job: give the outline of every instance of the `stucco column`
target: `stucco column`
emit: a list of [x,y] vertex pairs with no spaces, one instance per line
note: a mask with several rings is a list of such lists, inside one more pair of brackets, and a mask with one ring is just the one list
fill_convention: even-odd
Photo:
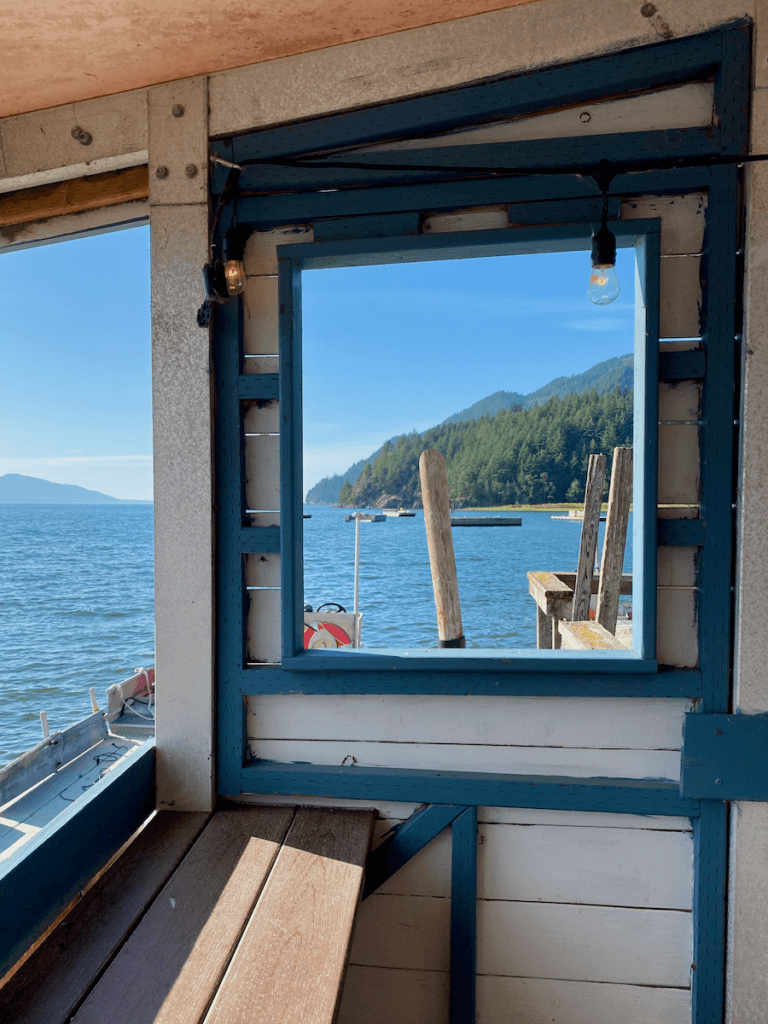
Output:
[[200,77],[149,89],[149,155],[152,303],[156,637],[157,705],[157,805],[159,809],[206,810],[212,807],[214,791],[213,676],[214,656],[212,446],[212,383],[209,360],[209,333],[196,325],[196,311],[203,298],[200,270],[208,254],[208,79]]

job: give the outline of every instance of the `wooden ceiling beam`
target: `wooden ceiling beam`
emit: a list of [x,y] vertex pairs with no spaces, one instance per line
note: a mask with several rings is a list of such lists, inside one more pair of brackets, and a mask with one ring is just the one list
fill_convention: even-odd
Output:
[[26,223],[147,198],[148,194],[148,166],[138,166],[124,169],[72,179],[49,185],[44,185],[0,195],[0,227]]

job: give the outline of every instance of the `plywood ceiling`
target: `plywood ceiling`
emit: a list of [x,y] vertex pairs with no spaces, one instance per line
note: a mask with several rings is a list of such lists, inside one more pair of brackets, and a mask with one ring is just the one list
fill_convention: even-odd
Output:
[[88,0],[32,0],[27,4],[13,6],[10,0],[2,0],[3,59],[0,63],[0,117],[51,107],[206,73],[218,71],[528,3],[535,0],[247,0]]

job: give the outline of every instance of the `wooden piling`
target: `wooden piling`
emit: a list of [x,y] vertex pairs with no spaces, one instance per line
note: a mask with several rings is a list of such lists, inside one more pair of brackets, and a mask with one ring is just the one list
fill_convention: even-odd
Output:
[[616,631],[620,588],[622,576],[630,504],[632,500],[633,478],[633,449],[618,447],[614,450],[606,526],[601,564],[596,616],[597,622],[612,634]]
[[451,529],[450,504],[445,460],[437,450],[429,449],[422,453],[419,462],[421,487],[431,571],[437,616],[439,647],[465,648],[466,644],[463,634],[455,560]]
[[571,621],[583,621],[588,619],[589,615],[591,588],[598,538],[599,523],[606,466],[605,454],[590,454],[585,493],[584,511],[576,578],[574,588],[573,606]]

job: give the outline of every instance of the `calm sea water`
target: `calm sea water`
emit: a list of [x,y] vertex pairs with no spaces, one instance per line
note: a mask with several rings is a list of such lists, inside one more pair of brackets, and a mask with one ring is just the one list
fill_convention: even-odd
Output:
[[[38,712],[46,711],[51,730],[64,728],[90,713],[88,688],[94,686],[101,701],[108,686],[129,676],[137,666],[154,664],[153,547],[153,507],[149,505],[0,505],[0,764],[9,761],[42,738]],[[535,647],[535,606],[527,591],[527,570],[575,570],[580,534],[579,525],[552,520],[550,512],[521,513],[522,527],[458,529],[453,531],[464,631],[469,647]],[[437,646],[436,620],[422,511],[416,517],[361,524],[360,607],[364,614],[362,639],[365,648]],[[306,506],[312,518],[305,521],[305,600],[314,606],[333,600],[352,610],[355,524],[345,522],[345,509]],[[625,572],[632,561],[629,542]]]
[[[552,512],[525,512],[521,513],[488,513],[522,518],[521,527],[454,528],[452,532],[458,578],[463,628],[468,647],[536,647],[536,614],[534,601],[528,594],[528,570],[576,571],[581,526],[552,519]],[[388,518],[384,523],[361,522],[359,609],[364,613],[362,635],[363,647],[437,647],[437,627],[423,512],[417,511],[415,518]],[[304,521],[305,601],[315,607],[327,601],[340,602],[349,612],[353,608],[355,523],[344,521],[350,510],[306,505],[305,511],[313,517]],[[624,569],[631,572],[631,521]],[[601,548],[605,525],[601,525],[598,552]],[[481,513],[457,512],[456,516],[473,516]]]
[[94,686],[101,703],[106,687],[131,675],[135,667],[154,664],[153,505],[40,505],[0,504],[0,764],[5,763],[42,739],[39,712],[46,711],[51,732],[75,723],[91,712],[88,688]]

